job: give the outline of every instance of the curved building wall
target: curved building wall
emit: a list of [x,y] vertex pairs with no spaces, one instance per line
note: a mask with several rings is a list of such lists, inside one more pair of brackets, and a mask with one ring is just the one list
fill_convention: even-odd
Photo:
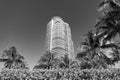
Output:
[[51,51],[56,52],[56,57],[60,58],[66,54],[64,53],[67,53],[71,59],[72,57],[73,59],[74,51],[73,42],[71,38],[71,31],[69,25],[62,20],[62,18],[58,17],[53,17],[49,23],[48,23],[47,27],[46,42],[46,47],[47,51]]

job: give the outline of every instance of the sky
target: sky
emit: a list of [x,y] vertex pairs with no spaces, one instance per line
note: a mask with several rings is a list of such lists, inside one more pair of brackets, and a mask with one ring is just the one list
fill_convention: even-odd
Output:
[[[0,0],[0,52],[1,54],[3,50],[7,49],[12,46],[14,46],[18,49],[17,50],[22,52],[21,54],[23,55],[28,63],[29,66],[32,70],[33,67],[37,62],[40,58],[40,56],[44,54],[45,48],[45,44],[46,32],[47,24],[51,19],[54,16],[59,16],[63,18],[63,20],[69,24],[71,29],[72,39],[74,43],[75,53],[76,55],[77,51],[77,47],[80,42],[82,37],[88,30],[93,29],[97,19],[100,15],[101,14],[97,11],[97,7],[100,2],[100,0]],[[0,63],[0,70],[3,66],[3,63]]]

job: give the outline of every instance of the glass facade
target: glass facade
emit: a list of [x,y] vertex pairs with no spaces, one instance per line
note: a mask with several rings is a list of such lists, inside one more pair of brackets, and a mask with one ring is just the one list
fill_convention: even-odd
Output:
[[68,54],[70,58],[71,58],[75,57],[73,56],[74,54],[74,49],[73,42],[71,36],[71,31],[69,25],[62,20],[62,18],[58,17],[53,17],[49,23],[48,23],[47,27],[46,42],[46,47],[47,51],[51,51],[56,52],[56,56],[57,55],[56,57],[60,57],[64,56],[66,52]]

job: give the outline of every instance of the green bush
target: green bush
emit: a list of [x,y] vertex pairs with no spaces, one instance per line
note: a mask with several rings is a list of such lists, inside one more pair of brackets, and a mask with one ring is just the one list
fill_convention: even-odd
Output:
[[85,70],[71,69],[61,70],[63,69],[57,70],[58,69],[54,70],[36,70],[30,71],[26,69],[22,70],[23,69],[19,70],[21,69],[5,69],[1,71],[0,74],[0,80],[120,80],[120,69],[109,69],[101,70],[93,69],[87,70],[87,69]]

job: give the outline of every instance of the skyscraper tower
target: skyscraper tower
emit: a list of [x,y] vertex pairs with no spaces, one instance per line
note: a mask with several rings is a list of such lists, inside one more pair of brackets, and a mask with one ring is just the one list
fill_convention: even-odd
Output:
[[73,59],[74,57],[74,49],[73,42],[71,36],[71,31],[69,25],[63,21],[61,17],[55,16],[55,18],[54,16],[48,24],[47,27],[46,42],[46,47],[47,51],[51,51],[49,52],[53,51],[51,52],[56,52],[56,57],[60,58],[66,54],[68,54],[69,58]]

